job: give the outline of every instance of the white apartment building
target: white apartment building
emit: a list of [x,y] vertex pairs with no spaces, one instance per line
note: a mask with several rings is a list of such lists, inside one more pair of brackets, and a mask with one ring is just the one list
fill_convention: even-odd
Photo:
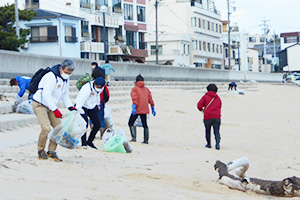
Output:
[[[37,8],[82,18],[79,29],[76,31],[79,36],[80,48],[80,57],[98,60],[108,59],[118,61],[127,60],[137,62],[144,62],[147,55],[147,50],[145,49],[144,36],[147,30],[147,20],[146,16],[147,10],[147,0],[62,0],[18,0],[18,5],[19,9],[32,8]],[[128,23],[125,16],[128,16],[128,12],[131,12],[133,18]],[[12,0],[2,2],[11,4],[15,2]],[[129,11],[127,4],[131,5]],[[65,24],[61,24],[63,29]]]
[[[184,0],[161,0],[158,5],[158,58],[159,64],[167,63],[171,63],[176,66],[182,66],[186,67],[191,66],[206,68],[214,68],[221,69],[223,58],[222,25],[220,20],[221,16],[217,11],[213,0],[194,0],[190,1]],[[155,23],[156,19],[155,14],[155,0],[149,0],[149,32],[146,36],[146,40],[148,44],[148,52],[151,54],[145,59],[149,63],[156,63],[156,42]]]

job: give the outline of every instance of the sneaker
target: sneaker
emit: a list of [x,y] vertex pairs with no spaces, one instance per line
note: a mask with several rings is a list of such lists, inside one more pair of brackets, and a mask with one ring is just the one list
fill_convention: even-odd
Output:
[[211,145],[207,144],[204,146],[207,148],[211,148]]
[[128,142],[135,142],[137,141],[133,139]]
[[55,153],[57,152],[52,151],[48,151],[47,153],[48,157],[52,158],[53,159],[55,160],[53,161],[62,162],[62,160],[58,158],[57,154]]
[[48,157],[45,151],[43,150],[39,150],[38,153],[38,157],[40,160],[44,160],[48,159]]
[[148,144],[148,142],[142,141],[144,142],[140,142],[143,144]]
[[87,146],[97,150],[97,147],[91,142],[92,143],[87,143]]

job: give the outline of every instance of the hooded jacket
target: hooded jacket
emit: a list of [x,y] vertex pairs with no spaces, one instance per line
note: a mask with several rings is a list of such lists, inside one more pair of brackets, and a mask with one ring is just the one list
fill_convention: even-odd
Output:
[[149,114],[149,104],[150,104],[152,108],[154,106],[154,102],[150,91],[147,87],[144,87],[145,84],[144,81],[140,81],[136,82],[135,86],[131,91],[131,96],[133,104],[137,105],[136,110],[136,114]]
[[22,76],[23,77],[19,76],[16,76],[16,80],[20,89],[19,94],[18,92],[18,96],[22,97],[24,95],[25,91],[29,89],[29,84],[31,80],[31,78]]
[[39,83],[38,88],[39,88],[33,96],[33,100],[47,107],[52,111],[55,111],[58,107],[59,102],[62,100],[65,106],[69,107],[73,106],[69,96],[69,79],[66,80],[61,77],[60,73],[59,68],[62,65],[56,65],[51,68],[51,72],[46,73],[41,79]]
[[197,105],[198,110],[200,111],[204,110],[204,120],[213,119],[220,119],[221,117],[221,111],[222,103],[220,98],[215,91],[208,91],[200,100]]

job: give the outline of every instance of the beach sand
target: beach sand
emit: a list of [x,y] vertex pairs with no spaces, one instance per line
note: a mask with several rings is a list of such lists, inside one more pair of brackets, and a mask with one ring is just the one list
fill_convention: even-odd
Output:
[[[131,154],[112,153],[104,152],[101,147],[103,143],[97,138],[94,143],[100,150],[86,149],[80,149],[70,150],[59,146],[57,150],[58,156],[64,161],[60,163],[50,160],[42,161],[37,159],[37,140],[40,130],[39,126],[35,125],[10,131],[0,132],[1,147],[0,152],[0,199],[9,200],[21,199],[40,200],[71,200],[75,199],[92,200],[115,200],[119,199],[158,200],[192,199],[209,200],[247,200],[284,199],[233,190],[217,182],[218,174],[214,169],[215,160],[220,160],[225,163],[244,156],[248,157],[251,166],[245,174],[250,177],[273,180],[280,180],[292,176],[300,176],[300,135],[298,131],[300,115],[299,109],[300,95],[300,87],[289,85],[258,83],[244,90],[246,95],[233,94],[223,89],[219,91],[223,103],[221,126],[221,151],[205,148],[205,137],[202,113],[197,110],[196,105],[204,93],[199,91],[155,89],[151,91],[156,105],[157,117],[150,116],[148,123],[150,131],[149,145],[144,145],[140,143],[143,139],[143,128],[137,128],[137,143],[131,143],[133,150]],[[129,101],[127,110],[113,112],[114,128],[122,128],[130,140],[127,115],[131,107]],[[212,147],[216,142],[212,133]]]

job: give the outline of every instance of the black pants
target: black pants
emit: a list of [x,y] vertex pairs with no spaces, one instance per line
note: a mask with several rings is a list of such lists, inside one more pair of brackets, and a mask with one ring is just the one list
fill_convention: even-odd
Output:
[[234,87],[235,91],[237,86],[231,85],[230,86],[229,84],[228,90],[233,90]]
[[216,144],[219,144],[220,143],[220,139],[221,139],[219,131],[221,123],[221,120],[219,119],[207,119],[209,120],[204,120],[205,129],[206,133],[206,140],[208,145],[211,145],[211,126],[213,127],[214,131],[215,138],[216,142]]
[[141,118],[143,128],[148,128],[147,123],[147,121],[146,114],[137,114],[135,115],[131,114],[130,118],[128,123],[129,127],[133,126],[135,121],[136,121],[137,117],[140,116]]
[[100,127],[100,121],[98,115],[98,108],[96,105],[95,108],[91,109],[86,109],[88,108],[83,107],[83,109],[85,113],[81,115],[87,123],[87,128],[88,126],[88,117],[89,117],[94,125],[90,133],[88,140],[86,140],[86,133],[81,137],[82,145],[82,146],[86,146],[88,142],[89,143],[92,143]]

